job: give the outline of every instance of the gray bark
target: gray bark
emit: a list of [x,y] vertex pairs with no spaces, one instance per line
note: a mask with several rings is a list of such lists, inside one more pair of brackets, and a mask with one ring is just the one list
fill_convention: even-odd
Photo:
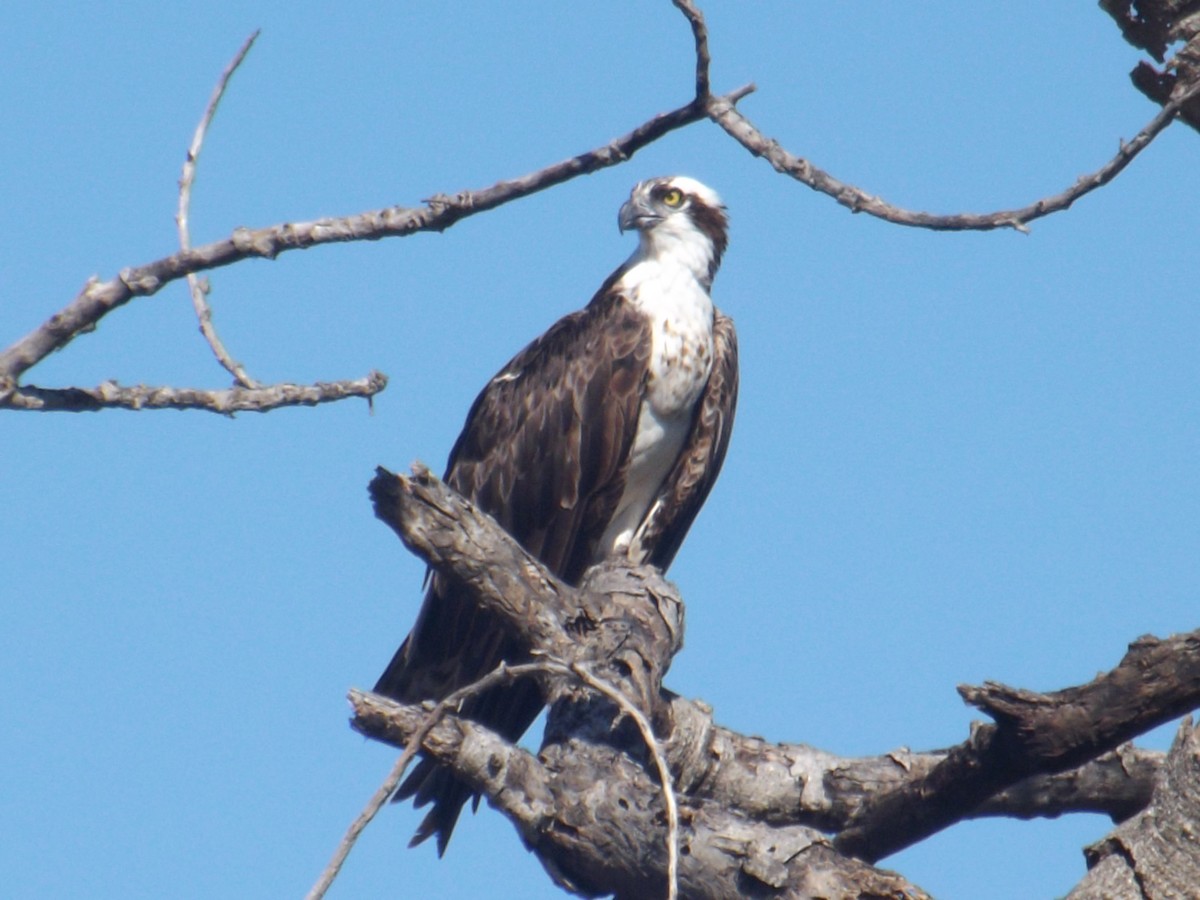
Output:
[[1200,894],[1200,733],[1188,717],[1180,727],[1150,806],[1087,849],[1089,873],[1068,896],[1068,900],[1193,900]]
[[[1200,862],[1196,740],[1188,727],[1167,758],[1122,744],[1129,737],[1200,703],[1200,633],[1135,642],[1120,665],[1083,686],[1045,695],[989,684],[959,691],[995,718],[953,749],[923,753],[901,750],[875,757],[844,759],[801,744],[772,744],[716,725],[710,708],[665,691],[661,683],[683,639],[683,603],[675,588],[653,568],[607,565],[590,570],[579,589],[559,582],[490,520],[421,467],[409,479],[380,470],[370,488],[378,515],[427,563],[454,574],[538,651],[536,662],[497,673],[496,678],[539,678],[550,708],[543,746],[535,756],[448,710],[422,742],[422,751],[451,767],[509,819],[558,884],[583,896],[667,897],[669,864],[676,855],[678,896],[708,900],[742,897],[812,898],[925,897],[919,887],[870,863],[959,820],[986,815],[1035,816],[1084,809],[1107,812],[1116,822],[1138,814],[1093,851],[1090,879],[1131,877],[1142,897],[1184,897]],[[402,747],[430,715],[430,707],[400,705],[375,695],[353,692],[354,727],[370,737]],[[1108,885],[1077,897],[1110,896]],[[671,775],[665,788],[658,775],[660,763]],[[648,742],[638,718],[654,731]]]

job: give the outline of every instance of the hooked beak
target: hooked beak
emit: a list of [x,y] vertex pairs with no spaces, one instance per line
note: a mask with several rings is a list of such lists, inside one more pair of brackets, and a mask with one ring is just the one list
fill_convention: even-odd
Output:
[[622,234],[629,229],[643,231],[658,221],[662,218],[645,206],[641,198],[632,197],[620,207],[618,220],[619,230]]

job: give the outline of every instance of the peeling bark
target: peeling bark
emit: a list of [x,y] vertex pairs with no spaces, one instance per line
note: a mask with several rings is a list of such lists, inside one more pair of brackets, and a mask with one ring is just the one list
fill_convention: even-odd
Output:
[[1066,900],[1192,900],[1200,895],[1200,729],[1193,727],[1190,716],[1181,725],[1167,759],[1163,777],[1148,808],[1087,849],[1088,873]]
[[[1165,63],[1161,69],[1144,60],[1129,73],[1133,84],[1150,99],[1163,107],[1200,80],[1200,12],[1192,0],[1100,0],[1100,5],[1117,23],[1127,41],[1134,46],[1147,52],[1160,64]],[[1194,129],[1200,130],[1200,98],[1192,98],[1183,104],[1179,117]],[[1180,42],[1184,44],[1169,61],[1166,54],[1172,46]]]
[[[957,821],[986,815],[1051,816],[1074,810],[1106,811],[1117,822],[1139,813],[1094,850],[1093,877],[1133,875],[1148,897],[1189,897],[1183,875],[1200,866],[1200,811],[1196,802],[1197,742],[1189,727],[1168,758],[1117,743],[1200,703],[1200,633],[1136,641],[1120,665],[1084,686],[1042,695],[992,684],[960,691],[996,719],[951,749],[922,753],[906,750],[849,760],[800,744],[774,744],[720,727],[708,707],[668,692],[661,685],[683,636],[683,605],[676,589],[653,568],[606,564],[590,571],[578,589],[558,581],[483,514],[420,466],[410,478],[379,470],[370,488],[377,514],[425,561],[461,580],[535,650],[534,662],[496,671],[491,678],[541,678],[550,704],[544,743],[536,757],[449,710],[421,742],[422,751],[451,768],[509,818],[556,883],[583,896],[667,897],[674,865],[679,896],[690,898],[919,898],[927,895],[900,876],[869,863]],[[356,730],[400,747],[427,721],[430,707],[400,705],[371,694],[353,693]]]

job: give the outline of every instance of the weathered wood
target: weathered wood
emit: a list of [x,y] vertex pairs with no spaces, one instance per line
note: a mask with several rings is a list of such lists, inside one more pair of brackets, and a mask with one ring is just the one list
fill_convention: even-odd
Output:
[[990,683],[980,687],[963,686],[958,689],[966,701],[993,715],[997,724],[976,726],[967,742],[951,749],[944,760],[928,773],[872,800],[838,836],[837,845],[844,851],[868,860],[878,860],[962,819],[988,798],[1032,775],[1058,772],[1081,764],[1154,727],[1200,706],[1200,635],[1199,631],[1162,640],[1146,636],[1133,643],[1121,664],[1087,684],[1046,695]]
[[1200,730],[1194,728],[1190,717],[1181,724],[1166,763],[1164,777],[1155,792],[1152,805],[1107,836],[1087,849],[1089,873],[1068,896],[1067,900],[1194,900],[1200,892]]
[[[997,717],[997,724],[976,726],[967,741],[950,749],[923,754],[901,750],[875,757],[847,760],[801,744],[773,744],[720,727],[706,706],[671,694],[661,684],[683,641],[683,605],[677,592],[655,569],[610,564],[591,570],[578,589],[559,582],[484,515],[419,466],[409,478],[380,470],[370,488],[377,512],[421,558],[459,579],[530,648],[534,661],[493,677],[539,677],[551,705],[544,742],[536,757],[450,710],[422,743],[422,750],[453,770],[508,817],[557,883],[585,896],[666,897],[669,867],[677,860],[680,897],[925,897],[901,876],[872,867],[868,862],[959,820],[986,815],[1053,815],[1072,809],[1101,810],[1120,820],[1143,808],[1168,767],[1162,757],[1126,746],[1105,754],[1120,740],[1200,701],[1200,633],[1165,640],[1140,639],[1119,666],[1084,686],[1044,695],[992,685],[962,689],[965,696]],[[356,693],[354,727],[371,737],[402,746],[424,722],[430,710]],[[1167,794],[1158,789],[1150,815],[1166,812],[1200,830],[1195,806],[1167,808]],[[1195,842],[1171,847],[1174,853],[1200,853]],[[677,810],[677,842],[668,839]]]

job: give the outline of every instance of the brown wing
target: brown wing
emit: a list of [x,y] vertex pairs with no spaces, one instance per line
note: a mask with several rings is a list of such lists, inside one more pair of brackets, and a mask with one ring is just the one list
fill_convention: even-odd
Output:
[[668,475],[646,522],[641,529],[640,542],[647,555],[645,560],[665,571],[677,553],[691,524],[708,495],[723,465],[735,415],[739,380],[737,339],[732,319],[717,311],[714,323],[714,358],[712,371],[698,407],[690,434],[678,460]]
[[[649,325],[612,286],[617,272],[585,309],[564,318],[510,361],[476,398],[450,457],[445,481],[491,515],[528,550],[564,580],[574,583],[592,561],[592,553],[621,495],[626,460],[635,433],[650,353]],[[491,671],[502,660],[518,662],[529,653],[494,616],[479,608],[450,577],[434,572],[414,628],[376,684],[376,692],[407,702],[440,698]],[[435,803],[412,840],[415,844],[436,833],[441,854],[471,789],[426,758],[422,760],[400,788],[398,799],[415,796],[417,805]],[[533,682],[486,692],[464,706],[463,713],[515,742],[542,709],[542,698]]]

